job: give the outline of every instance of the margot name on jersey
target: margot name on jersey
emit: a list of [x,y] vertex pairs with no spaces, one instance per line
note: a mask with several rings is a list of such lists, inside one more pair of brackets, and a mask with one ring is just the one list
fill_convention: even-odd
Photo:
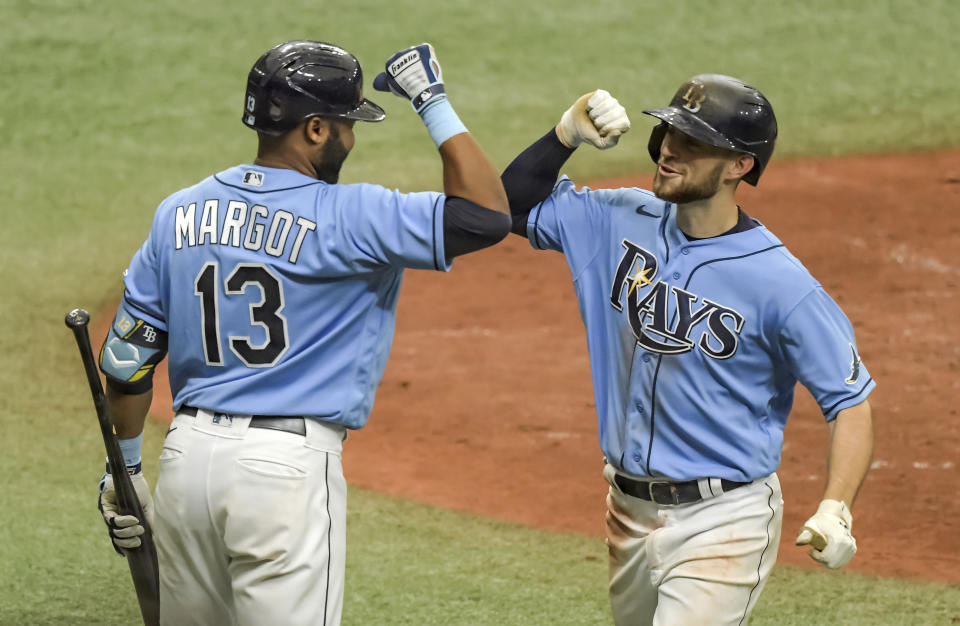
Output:
[[[700,297],[679,287],[669,285],[662,280],[654,283],[658,270],[658,262],[656,256],[625,238],[620,244],[626,249],[618,265],[610,295],[610,303],[618,311],[623,312],[622,300],[626,291],[627,313],[630,325],[639,345],[649,351],[662,354],[681,354],[690,351],[696,345],[707,355],[716,359],[727,359],[737,351],[738,335],[743,326],[744,317],[736,311],[704,298],[701,305],[693,310]],[[702,324],[703,329],[698,340],[691,339],[691,333],[697,324]]]
[[204,202],[199,222],[197,218],[197,203],[177,207],[174,233],[176,250],[181,250],[185,244],[189,247],[208,244],[228,245],[253,251],[263,250],[268,254],[278,258],[283,256],[295,224],[296,229],[287,259],[290,263],[296,263],[306,235],[317,228],[317,223],[302,217],[295,217],[292,213],[282,210],[272,211],[265,206],[258,204],[249,207],[245,201],[230,200],[227,204],[221,230],[219,218],[220,200],[212,199]]

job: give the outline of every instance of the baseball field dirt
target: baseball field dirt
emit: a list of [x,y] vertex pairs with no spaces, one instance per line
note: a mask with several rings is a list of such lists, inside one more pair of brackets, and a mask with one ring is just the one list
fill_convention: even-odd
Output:
[[[604,488],[584,330],[566,266],[561,254],[532,251],[526,240],[512,235],[503,245],[457,260],[451,273],[407,272],[401,297],[393,349],[368,427],[351,434],[345,446],[344,470],[349,484],[439,506],[548,529],[603,536]],[[960,583],[960,418],[957,413],[960,396],[960,150],[924,153],[773,162],[758,189],[740,189],[741,207],[773,230],[840,304],[855,326],[861,355],[879,388],[870,396],[877,431],[874,465],[853,511],[859,551],[848,569],[887,576]],[[827,426],[807,391],[800,389],[788,424],[780,476],[786,503],[779,563],[817,567],[793,541],[802,522],[815,511],[824,485]],[[159,419],[170,420],[171,403],[163,369],[157,379],[153,413]],[[649,178],[595,182],[592,186],[649,185]]]

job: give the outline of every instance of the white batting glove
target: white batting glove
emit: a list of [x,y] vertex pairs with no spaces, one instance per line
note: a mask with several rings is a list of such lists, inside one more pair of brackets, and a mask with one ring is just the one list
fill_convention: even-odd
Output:
[[[130,515],[120,515],[112,475],[104,474],[99,483],[100,492],[98,507],[108,528],[115,549],[119,554],[124,555],[123,549],[131,549],[139,547],[141,543],[140,537],[144,532],[144,528],[137,517]],[[146,516],[148,524],[152,525],[154,509],[153,502],[149,487],[139,465],[133,467],[128,465],[127,469],[139,500]]]
[[385,63],[385,71],[376,76],[373,83],[374,88],[380,91],[389,91],[410,101],[415,111],[419,114],[429,105],[446,98],[441,68],[432,44],[424,43],[400,51],[391,56]]
[[844,502],[826,499],[821,502],[815,515],[806,521],[796,540],[796,545],[811,545],[810,557],[829,568],[840,568],[847,564],[855,554],[857,549],[856,542],[851,533],[852,527],[852,516]]
[[625,109],[618,101],[605,90],[600,89],[582,96],[564,113],[556,128],[557,135],[561,142],[569,148],[575,148],[585,141],[600,149],[606,149],[616,145],[621,135],[629,130],[630,122]]

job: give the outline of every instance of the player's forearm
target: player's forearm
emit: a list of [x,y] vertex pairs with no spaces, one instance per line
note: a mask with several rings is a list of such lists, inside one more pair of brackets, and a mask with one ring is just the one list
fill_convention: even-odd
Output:
[[561,168],[573,153],[574,149],[564,146],[558,138],[554,128],[518,155],[504,171],[501,178],[510,206],[510,210],[513,215],[526,215],[531,209],[549,196],[557,180]]
[[460,133],[449,138],[438,147],[443,164],[443,175],[444,193],[448,196],[464,198],[480,206],[503,213],[508,213],[507,197],[499,176],[479,145],[470,133]]
[[448,197],[459,197],[486,208],[502,213],[508,213],[508,205],[501,181],[495,169],[455,112],[447,97],[440,64],[432,45],[425,43],[398,51],[387,60],[384,71],[374,79],[374,89],[388,91],[410,100],[414,109],[420,116],[439,151],[443,164],[444,191]]
[[149,410],[152,399],[152,389],[140,394],[124,394],[108,384],[106,390],[106,396],[112,420],[113,420],[117,437],[122,440],[135,438],[142,433],[146,416]]
[[526,218],[530,211],[549,196],[554,187],[561,168],[580,143],[586,142],[600,149],[606,149],[616,145],[621,135],[629,130],[630,123],[624,107],[605,90],[596,90],[580,97],[562,116],[559,123],[536,142],[521,153],[506,169],[501,176],[508,197],[513,218],[513,232],[526,237]]
[[851,507],[870,466],[873,449],[873,435],[871,410],[868,402],[864,401],[860,404],[840,411],[831,426],[830,446],[828,456],[828,480],[824,498],[841,501]]

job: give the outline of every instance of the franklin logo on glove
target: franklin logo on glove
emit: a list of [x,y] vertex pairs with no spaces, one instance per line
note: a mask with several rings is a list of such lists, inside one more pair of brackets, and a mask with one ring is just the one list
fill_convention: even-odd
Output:
[[392,76],[398,75],[403,68],[416,61],[420,59],[418,51],[414,49],[396,61],[390,64],[389,70]]

